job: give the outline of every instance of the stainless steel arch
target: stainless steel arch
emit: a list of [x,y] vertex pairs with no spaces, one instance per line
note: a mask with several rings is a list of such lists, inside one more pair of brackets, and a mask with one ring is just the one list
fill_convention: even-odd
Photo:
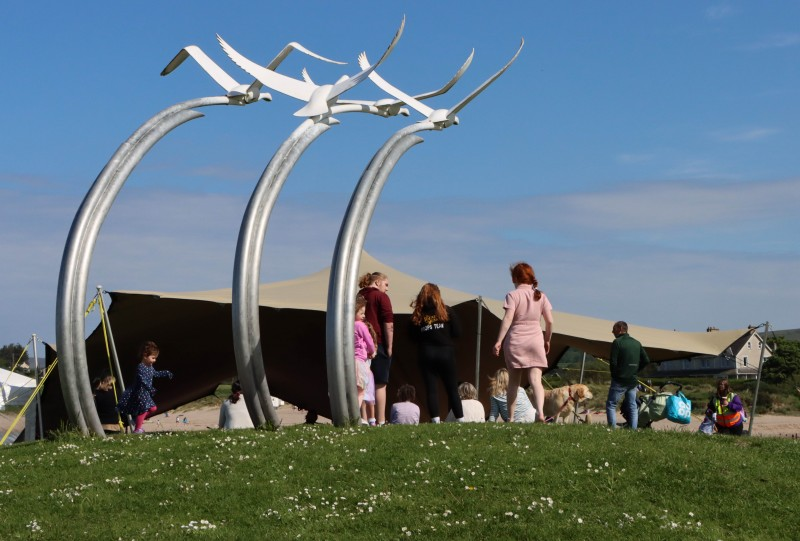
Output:
[[281,421],[273,407],[265,370],[261,343],[258,289],[264,239],[273,206],[286,179],[297,161],[305,150],[332,125],[339,123],[332,115],[353,112],[367,113],[385,117],[394,115],[384,108],[369,104],[344,103],[331,106],[331,114],[304,120],[277,150],[261,177],[252,195],[242,221],[236,251],[232,292],[232,328],[237,369],[251,418],[255,426],[260,426],[268,421],[274,426],[279,426]]
[[225,96],[194,99],[180,103],[163,110],[152,117],[133,133],[129,139],[121,145],[100,173],[84,199],[73,221],[65,246],[60,269],[57,295],[56,318],[57,348],[60,361],[61,388],[70,420],[86,435],[91,430],[99,436],[105,437],[95,408],[87,369],[85,343],[84,308],[88,274],[95,243],[101,226],[114,200],[130,174],[150,148],[174,128],[191,120],[202,117],[202,113],[190,110],[196,107],[233,104],[232,100]]
[[234,265],[232,297],[232,311],[234,346],[237,369],[250,415],[255,426],[262,426],[267,420],[274,426],[279,426],[280,420],[273,406],[264,367],[259,325],[259,310],[258,287],[264,239],[272,209],[282,187],[297,160],[313,141],[330,128],[330,117],[322,121],[306,120],[284,141],[263,172],[246,208],[239,234]]
[[360,256],[367,230],[382,189],[389,175],[398,161],[407,150],[424,140],[413,133],[424,128],[416,124],[396,132],[376,153],[365,170],[352,196],[342,223],[334,252],[329,281],[326,324],[326,349],[328,384],[333,421],[335,425],[342,426],[351,422],[359,417],[359,406],[357,401],[356,384],[352,367],[354,356],[353,332],[356,286]]

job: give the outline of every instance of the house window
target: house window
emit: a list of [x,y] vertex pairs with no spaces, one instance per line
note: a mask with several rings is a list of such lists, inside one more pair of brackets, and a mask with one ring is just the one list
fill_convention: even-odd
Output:
[[749,357],[745,356],[743,358],[743,366],[748,366],[748,358]]
[[762,343],[760,342],[758,342],[758,349],[760,350],[762,346]]
[[748,340],[747,344],[747,348],[750,349],[752,348],[752,346],[750,342]]

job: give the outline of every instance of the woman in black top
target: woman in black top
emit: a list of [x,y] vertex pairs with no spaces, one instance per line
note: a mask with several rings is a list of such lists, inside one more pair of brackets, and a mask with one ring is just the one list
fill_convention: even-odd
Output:
[[461,328],[455,312],[443,303],[438,285],[428,283],[423,285],[415,301],[410,304],[413,309],[410,332],[412,339],[417,342],[419,367],[426,387],[428,407],[432,422],[436,423],[440,422],[437,379],[441,379],[448,397],[449,405],[457,421],[463,421],[463,410],[457,387],[457,380],[454,339],[460,336]]

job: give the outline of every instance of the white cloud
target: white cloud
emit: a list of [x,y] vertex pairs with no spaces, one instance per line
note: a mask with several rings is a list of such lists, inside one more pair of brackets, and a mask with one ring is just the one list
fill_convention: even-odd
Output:
[[[712,324],[724,328],[741,327],[767,318],[784,327],[794,324],[800,291],[793,286],[800,271],[800,255],[793,239],[799,224],[795,205],[800,198],[800,178],[778,182],[665,182],[612,185],[593,193],[553,195],[499,201],[466,199],[398,201],[380,201],[368,231],[365,249],[388,264],[418,277],[493,298],[501,298],[509,288],[508,264],[520,260],[531,261],[558,310],[611,319],[623,317],[643,325],[699,331]],[[230,287],[236,240],[247,197],[163,192],[146,194],[130,191],[118,199],[98,238],[89,281],[89,295],[99,283],[109,290],[126,289],[182,291]],[[0,219],[0,227],[8,233],[10,223],[23,224],[18,233],[0,236],[0,248],[8,260],[0,290],[5,306],[15,307],[0,316],[4,342],[22,341],[34,331],[47,340],[54,340],[55,295],[61,255],[76,201],[38,196],[19,206],[40,209],[39,220],[25,220],[25,211],[6,212]],[[347,204],[347,195],[305,194],[278,200],[264,241],[262,280],[277,280],[314,272],[330,264],[338,229]]]
[[714,20],[718,20],[733,16],[739,12],[736,8],[728,4],[718,4],[710,7],[706,9],[706,15],[708,19]]
[[716,140],[728,142],[741,142],[762,140],[780,132],[779,130],[772,128],[750,128],[748,129],[729,131],[716,131],[711,134]]
[[800,45],[800,34],[796,33],[777,33],[772,35],[768,36],[757,42],[752,43],[743,47],[744,50],[753,51],[790,47]]
[[623,153],[617,156],[617,162],[624,164],[631,164],[644,163],[650,161],[654,158],[654,154]]

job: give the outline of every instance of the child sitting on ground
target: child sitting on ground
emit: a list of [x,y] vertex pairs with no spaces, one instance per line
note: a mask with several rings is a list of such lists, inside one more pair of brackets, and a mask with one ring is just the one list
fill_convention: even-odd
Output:
[[[485,422],[486,418],[485,410],[483,404],[477,398],[478,392],[474,385],[468,382],[461,382],[458,387],[458,393],[461,400],[463,412],[464,416],[460,422]],[[445,422],[454,422],[458,419],[456,419],[452,410],[450,410]]]
[[390,414],[390,424],[408,424],[419,425],[420,409],[418,405],[414,403],[416,396],[415,387],[409,384],[404,384],[397,390],[397,395],[399,402],[393,403]]

